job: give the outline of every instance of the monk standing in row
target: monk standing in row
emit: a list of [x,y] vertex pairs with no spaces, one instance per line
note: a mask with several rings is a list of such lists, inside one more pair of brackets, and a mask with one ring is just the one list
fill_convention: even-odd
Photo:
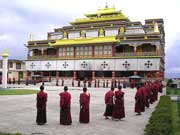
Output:
[[111,91],[110,89],[105,95],[105,102],[106,106],[105,113],[104,112],[105,119],[109,119],[108,116],[112,117],[113,107],[113,103],[114,91],[114,87],[111,87]]
[[83,87],[83,93],[80,94],[80,109],[79,122],[82,123],[89,123],[89,109],[90,99],[90,95],[87,91],[87,90],[86,86],[84,89]]
[[142,93],[140,89],[140,88],[139,84],[137,87],[137,91],[135,95],[135,110],[134,111],[138,114],[136,115],[141,115],[142,107]]
[[115,98],[114,99],[115,103],[113,109],[112,118],[115,119],[121,119],[125,117],[124,101],[124,93],[125,92],[121,91],[122,86],[121,88],[121,85],[119,85],[118,90],[119,91],[115,91],[115,97],[114,95]]
[[46,123],[47,122],[46,115],[46,106],[47,98],[47,94],[48,93],[44,92],[44,86],[40,86],[40,92],[37,93],[37,104],[36,105],[37,109],[37,113],[36,122],[38,125],[42,125]]
[[59,94],[60,98],[60,124],[65,125],[71,125],[72,121],[71,116],[71,95],[68,91],[68,87],[66,85],[64,88],[64,92],[62,92]]

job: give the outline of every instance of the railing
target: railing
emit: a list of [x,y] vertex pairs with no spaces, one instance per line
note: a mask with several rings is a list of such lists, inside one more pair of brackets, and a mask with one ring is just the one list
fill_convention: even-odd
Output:
[[42,55],[38,56],[30,56],[27,58],[32,59],[40,59],[53,58],[57,58],[57,56],[55,55],[46,55],[40,56]]
[[115,57],[116,56],[159,56],[160,54],[156,52],[124,52],[122,53],[116,53]]
[[[125,52],[121,53],[117,53],[116,52],[115,57],[119,57],[120,55],[120,57],[135,56],[159,56],[162,54],[155,52],[135,52],[137,53],[133,52]],[[65,56],[67,57],[59,57],[55,55],[42,55],[44,56],[39,55],[37,56],[31,56],[27,58],[30,59],[49,59],[53,58],[51,59],[56,58],[73,58],[73,56],[71,57]],[[97,58],[102,57],[100,58],[107,57],[113,57],[110,55],[108,55],[94,56],[95,57],[91,56],[87,55],[89,56],[76,56],[76,58]]]

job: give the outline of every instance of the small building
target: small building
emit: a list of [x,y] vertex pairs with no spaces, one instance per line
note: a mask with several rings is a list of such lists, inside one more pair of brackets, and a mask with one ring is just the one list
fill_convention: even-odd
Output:
[[[12,78],[11,79],[15,78],[16,82],[19,78],[21,81],[24,81],[26,76],[25,63],[23,60],[9,59],[8,62],[8,78]],[[2,78],[2,63],[3,63],[1,59],[0,61],[0,78]]]

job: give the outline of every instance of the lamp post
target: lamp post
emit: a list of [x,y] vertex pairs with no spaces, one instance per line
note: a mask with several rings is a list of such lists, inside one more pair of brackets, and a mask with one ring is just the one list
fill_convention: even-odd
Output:
[[2,73],[2,86],[3,88],[7,88],[7,80],[8,66],[8,59],[9,53],[8,55],[8,50],[4,50],[3,55],[2,53],[3,61],[3,65],[2,70],[3,68]]

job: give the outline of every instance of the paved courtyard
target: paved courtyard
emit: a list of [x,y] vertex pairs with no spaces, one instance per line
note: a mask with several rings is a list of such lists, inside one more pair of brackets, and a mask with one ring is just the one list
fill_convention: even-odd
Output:
[[[0,132],[19,132],[25,135],[30,135],[34,133],[43,133],[47,135],[111,135],[143,135],[143,131],[147,123],[149,118],[157,103],[151,105],[149,109],[148,109],[140,116],[136,116],[134,112],[134,102],[135,89],[129,89],[131,88],[124,89],[125,95],[125,108],[126,116],[123,120],[119,121],[105,120],[103,116],[104,111],[105,107],[104,102],[104,95],[107,89],[101,88],[88,88],[91,94],[90,117],[90,124],[81,124],[78,122],[79,118],[79,95],[81,91],[80,88],[70,88],[70,92],[72,95],[71,113],[72,115],[72,126],[65,126],[59,125],[59,97],[58,93],[62,91],[62,87],[58,87],[46,86],[46,92],[48,93],[47,114],[47,124],[43,126],[36,125],[35,121],[36,117],[36,94],[31,95],[15,96],[0,96]],[[28,86],[29,88],[37,89],[40,87]]]

